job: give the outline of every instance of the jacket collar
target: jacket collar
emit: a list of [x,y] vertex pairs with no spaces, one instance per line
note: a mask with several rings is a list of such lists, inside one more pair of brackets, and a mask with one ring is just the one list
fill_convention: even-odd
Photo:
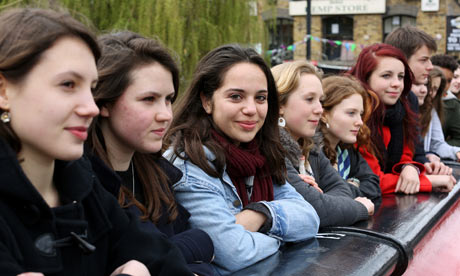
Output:
[[[14,201],[34,203],[43,208],[49,208],[44,200],[24,173],[18,161],[16,154],[6,142],[0,139],[0,180],[0,195],[4,198]],[[65,161],[55,160],[55,166],[54,181],[61,200],[64,204],[68,201],[80,201],[86,197],[92,189],[94,180],[94,176],[92,172],[90,163],[85,158],[73,161]]]

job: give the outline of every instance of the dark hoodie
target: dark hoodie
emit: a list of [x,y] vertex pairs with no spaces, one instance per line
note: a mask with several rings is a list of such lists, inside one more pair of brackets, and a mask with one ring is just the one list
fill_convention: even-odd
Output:
[[320,227],[333,226],[346,226],[354,224],[358,221],[368,219],[368,213],[366,207],[362,204],[354,200],[354,195],[350,188],[350,184],[346,183],[332,166],[324,154],[316,149],[311,150],[308,158],[315,180],[324,193],[321,193],[313,187],[305,182],[298,176],[299,172],[299,158],[303,155],[297,142],[293,140],[290,134],[285,130],[281,128],[280,133],[281,142],[287,152],[286,162],[288,182],[314,207],[320,218]]

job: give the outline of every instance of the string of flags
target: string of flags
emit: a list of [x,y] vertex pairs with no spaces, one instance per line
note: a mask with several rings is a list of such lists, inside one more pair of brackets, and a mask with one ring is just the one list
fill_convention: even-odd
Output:
[[[311,39],[313,41],[324,43],[328,43],[332,46],[336,45],[339,46],[345,46],[346,50],[354,52],[358,46],[358,44],[351,42],[348,41],[334,40],[327,39],[310,35],[306,35],[302,41],[299,41],[291,45],[285,46],[287,45],[281,45],[280,48],[269,50],[267,52],[268,55],[273,55],[279,52],[282,52],[287,50],[290,51],[294,51],[298,45],[306,43],[307,41]],[[359,46],[362,50],[366,45],[360,44],[359,45]]]

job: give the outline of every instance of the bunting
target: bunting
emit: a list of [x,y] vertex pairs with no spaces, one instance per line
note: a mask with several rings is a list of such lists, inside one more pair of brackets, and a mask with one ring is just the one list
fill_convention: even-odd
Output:
[[337,40],[332,40],[319,37],[317,37],[310,35],[306,35],[303,40],[297,42],[291,45],[285,46],[287,45],[281,45],[280,48],[269,50],[267,52],[268,55],[273,55],[279,52],[286,51],[286,50],[291,51],[295,51],[296,47],[301,44],[303,44],[310,40],[317,42],[326,43],[330,44],[332,46],[336,45],[339,46],[345,46],[346,50],[354,52],[358,46],[362,49],[367,46],[366,45],[353,43],[352,42]]

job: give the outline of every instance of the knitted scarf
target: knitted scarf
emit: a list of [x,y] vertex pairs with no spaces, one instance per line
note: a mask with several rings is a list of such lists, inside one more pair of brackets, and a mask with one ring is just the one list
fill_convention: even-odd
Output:
[[[237,147],[219,134],[214,130],[212,130],[212,136],[225,149],[226,165],[226,169],[243,203],[243,207],[252,202],[264,201],[271,201],[274,199],[273,186],[269,168],[267,165],[265,157],[260,154],[258,147],[258,143],[254,140],[248,143],[242,144]],[[253,176],[254,176],[251,198],[248,198],[248,193],[246,185],[247,178]]]
[[[403,120],[405,115],[405,111],[402,103],[399,99],[393,106],[387,106],[385,113],[384,126],[388,126],[391,134],[391,138],[387,148],[383,147],[384,149],[384,154],[385,166],[380,165],[384,168],[384,172],[387,173],[391,172],[394,165],[400,161],[403,150],[404,137],[403,126]],[[383,142],[383,136],[382,139]]]

